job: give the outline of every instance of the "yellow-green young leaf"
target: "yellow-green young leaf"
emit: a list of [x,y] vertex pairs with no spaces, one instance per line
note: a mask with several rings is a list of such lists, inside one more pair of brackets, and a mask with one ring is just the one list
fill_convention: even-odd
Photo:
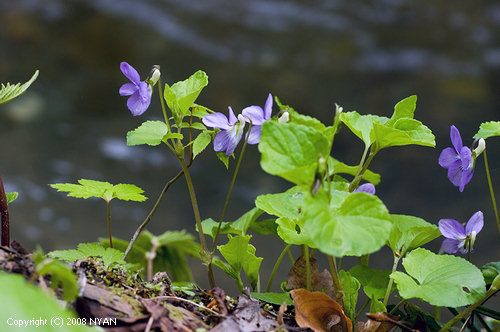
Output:
[[106,182],[84,179],[78,180],[79,184],[72,184],[68,183],[62,184],[51,184],[50,186],[61,192],[68,192],[68,196],[73,197],[86,199],[90,197],[96,197],[101,198],[108,202],[115,198],[122,200],[129,200],[142,202],[148,198],[141,194],[144,192],[142,189],[132,184],[123,184],[113,185],[108,182]]
[[113,186],[113,188],[114,196],[119,199],[129,201],[129,200],[141,202],[146,200],[148,198],[143,195],[144,190],[132,184],[118,184]]
[[399,293],[404,299],[417,298],[436,306],[456,307],[465,306],[479,301],[484,298],[486,291],[484,278],[480,270],[475,266],[463,258],[450,255],[437,255],[425,249],[419,248],[412,251],[403,259],[403,263],[406,273],[396,271],[389,276],[396,282]]
[[490,137],[496,136],[500,136],[500,121],[491,121],[489,122],[481,123],[479,131],[474,135],[475,140],[476,139],[481,138],[486,139]]
[[388,244],[394,252],[398,252],[400,255],[404,255],[408,251],[412,250],[425,244],[440,236],[441,234],[437,226],[426,222],[424,219],[412,216],[391,214],[390,217],[394,225],[389,238]]
[[30,80],[23,84],[22,85],[19,83],[12,85],[9,83],[5,84],[7,85],[1,84],[0,93],[0,105],[8,102],[19,96],[26,91],[29,87],[35,80],[38,76],[39,72],[37,69]]
[[95,197],[104,198],[105,192],[108,190],[113,188],[113,185],[108,182],[97,181],[93,180],[83,179],[78,180],[79,184],[72,184],[68,183],[60,184],[51,184],[50,186],[56,189],[60,192],[68,192],[68,196],[73,197],[86,199],[91,197]]
[[18,192],[7,192],[6,195],[7,200],[7,204],[10,204],[15,201],[18,197]]
[[254,298],[258,299],[262,301],[277,305],[279,306],[280,305],[284,303],[291,306],[293,305],[293,301],[290,297],[290,293],[288,292],[284,293],[266,292],[260,292],[262,293],[254,292],[250,292],[250,295]]
[[137,128],[127,133],[127,145],[132,146],[146,144],[151,146],[155,146],[159,145],[162,141],[164,137],[168,132],[168,128],[166,124],[162,121],[146,121]]
[[[65,323],[69,320],[77,318],[76,314],[70,310],[64,309],[57,303],[55,299],[31,284],[27,283],[22,275],[0,272],[0,291],[3,301],[0,301],[0,321],[2,325],[2,331],[44,332],[52,332],[56,329],[51,326],[51,318],[56,318],[61,319],[57,322]],[[96,331],[93,327],[89,327],[85,325],[68,325],[64,324],[63,330],[69,332],[89,332]],[[21,321],[33,321],[32,325],[23,327],[7,326],[8,322],[13,322],[14,320]],[[37,327],[35,321],[40,322]]]
[[67,301],[71,301],[75,300],[78,294],[77,284],[77,280],[76,276],[69,267],[62,263],[61,262],[49,259],[46,259],[37,265],[36,269],[38,273],[42,276],[47,275],[51,275],[51,288],[55,290],[57,287],[61,286],[63,293],[63,298]]
[[294,186],[286,191],[286,192],[274,194],[266,194],[258,196],[255,201],[256,206],[269,214],[279,217],[287,217],[291,219],[298,219],[303,202],[303,198],[305,190],[298,186]]
[[206,148],[211,141],[211,137],[210,132],[206,131],[202,131],[196,138],[193,143],[193,158],[194,158]]
[[79,259],[84,259],[88,257],[100,258],[107,269],[113,263],[121,264],[125,264],[125,261],[123,259],[123,253],[119,250],[112,248],[105,248],[101,245],[97,243],[80,243],[77,248],[77,250],[72,249],[70,250],[59,250],[53,251],[48,253],[48,256],[54,258],[68,262],[73,262]]
[[261,153],[261,166],[263,170],[270,174],[279,176],[287,180],[300,185],[310,185],[313,183],[319,159],[328,157],[330,150],[330,143],[323,134],[319,130],[303,125],[292,123],[280,123],[272,121],[265,121],[262,126],[262,134],[258,148]]
[[340,269],[339,274],[339,279],[341,286],[341,288],[344,292],[344,306],[346,314],[349,318],[354,319],[356,312],[356,307],[358,296],[358,292],[360,288],[360,282],[353,276],[350,273]]
[[222,152],[216,152],[216,154],[219,160],[220,160],[225,166],[227,170],[229,166],[229,158],[224,151],[220,151]]
[[[364,293],[370,298],[375,299],[380,299],[384,297],[390,279],[389,276],[392,271],[390,270],[379,270],[363,265],[356,265],[349,270],[350,274],[354,276],[361,284],[363,288]],[[397,286],[393,285],[393,290]]]
[[320,191],[314,198],[309,192],[305,195],[301,218],[301,234],[308,234],[314,247],[327,254],[338,257],[349,256],[359,256],[372,253],[378,250],[386,243],[392,228],[387,208],[377,196],[361,192],[352,193],[345,196],[341,202],[337,202],[334,197],[330,203],[326,192]]
[[260,264],[261,264],[263,258],[254,256],[256,249],[253,245],[249,244],[250,235],[242,236],[237,236],[231,237],[229,234],[229,243],[217,247],[223,256],[234,271],[238,272],[242,269],[244,270],[252,287],[255,288],[258,281]]

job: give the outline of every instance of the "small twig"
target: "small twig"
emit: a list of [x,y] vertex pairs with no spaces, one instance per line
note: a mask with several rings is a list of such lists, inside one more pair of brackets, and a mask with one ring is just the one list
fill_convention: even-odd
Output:
[[151,329],[152,325],[154,321],[154,317],[155,316],[151,315],[148,321],[147,325],[145,329],[145,332],[149,332]]
[[224,316],[211,309],[205,306],[186,299],[174,296],[158,296],[153,299],[160,300],[175,300],[185,302],[191,304],[200,308],[208,311],[214,315],[219,316],[217,317],[222,317]]
[[[137,229],[134,234],[125,252],[124,256],[124,260],[126,259],[133,245],[142,231],[147,225],[152,218],[159,206],[166,192],[172,184],[176,181],[184,174],[182,170],[177,173],[177,175],[166,183],[155,204],[149,214]],[[189,167],[191,163],[187,166]]]
[[1,228],[1,245],[6,247],[10,247],[10,234],[8,206],[7,200],[1,176],[0,177],[0,206]]

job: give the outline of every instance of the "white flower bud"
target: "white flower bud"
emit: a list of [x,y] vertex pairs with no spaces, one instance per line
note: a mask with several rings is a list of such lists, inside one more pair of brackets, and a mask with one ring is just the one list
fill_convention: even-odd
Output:
[[245,121],[245,117],[241,114],[238,115],[238,119],[239,121],[241,126],[244,126]]
[[156,84],[160,77],[161,76],[160,67],[159,65],[154,65],[147,79],[150,85],[153,86]]
[[336,111],[336,113],[337,115],[343,112],[343,107],[342,107],[339,105],[335,103]]
[[478,142],[478,146],[474,149],[474,153],[476,157],[480,155],[485,149],[486,144],[484,139],[482,138],[480,138]]
[[287,123],[289,120],[289,113],[286,111],[279,117],[278,122],[281,123]]

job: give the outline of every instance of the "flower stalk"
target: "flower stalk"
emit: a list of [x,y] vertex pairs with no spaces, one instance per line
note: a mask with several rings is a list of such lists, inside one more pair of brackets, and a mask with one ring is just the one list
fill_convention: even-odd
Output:
[[110,200],[106,200],[107,210],[107,223],[109,239],[110,244],[110,248],[113,248],[112,241],[111,227],[110,220]]
[[500,234],[500,220],[494,192],[491,179],[488,163],[487,157],[486,150],[483,151],[483,156],[484,160],[487,179],[491,198],[494,211],[497,224],[498,231]]
[[274,278],[278,268],[282,261],[285,255],[290,248],[291,246],[291,244],[287,244],[281,253],[276,262],[270,275],[268,283],[266,287],[266,292],[270,292],[270,291],[272,284]]

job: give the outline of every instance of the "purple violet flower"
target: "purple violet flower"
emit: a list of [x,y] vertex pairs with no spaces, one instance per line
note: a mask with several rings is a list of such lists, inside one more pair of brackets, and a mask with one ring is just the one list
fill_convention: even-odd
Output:
[[271,117],[273,102],[272,96],[273,95],[269,94],[263,110],[260,106],[250,106],[243,109],[242,114],[247,122],[252,121],[252,126],[250,130],[250,134],[248,140],[248,144],[255,144],[259,143],[261,134],[261,125],[266,121],[270,119]]
[[453,254],[459,251],[462,253],[472,252],[476,236],[481,230],[484,224],[484,217],[482,212],[478,211],[470,218],[465,227],[457,221],[452,219],[441,219],[438,224],[441,234],[446,238],[443,242],[441,247],[443,251],[449,254]]
[[152,93],[152,89],[150,85],[144,81],[140,81],[140,77],[137,71],[130,65],[126,62],[120,62],[120,68],[122,72],[132,83],[126,83],[121,86],[118,93],[122,96],[130,96],[127,101],[127,106],[131,112],[133,116],[138,116],[144,113],[150,105]]
[[221,129],[221,131],[216,134],[214,141],[214,150],[218,152],[225,151],[227,156],[231,156],[242,137],[245,123],[245,120],[241,114],[236,117],[231,107],[229,107],[229,119],[222,113],[218,112],[204,116],[202,121],[206,126]]
[[354,192],[364,192],[373,195],[375,194],[375,186],[371,183],[367,183],[360,185],[356,190],[355,188]]
[[448,177],[452,184],[459,187],[461,193],[464,189],[465,185],[469,183],[474,173],[474,162],[471,149],[463,145],[460,134],[457,128],[453,124],[450,129],[450,134],[453,148],[449,147],[444,149],[441,153],[439,159],[439,165],[448,169]]

